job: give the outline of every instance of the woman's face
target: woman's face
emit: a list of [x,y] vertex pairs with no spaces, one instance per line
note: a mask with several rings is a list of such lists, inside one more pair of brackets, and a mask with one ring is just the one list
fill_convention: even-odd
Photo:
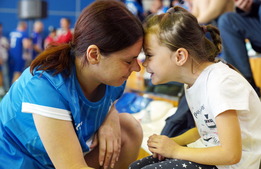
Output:
[[129,47],[119,51],[113,53],[108,56],[101,56],[101,60],[99,64],[99,68],[96,72],[98,71],[97,76],[98,77],[100,82],[106,84],[114,86],[119,86],[123,84],[128,78],[133,71],[137,71],[136,72],[140,71],[140,66],[137,59],[142,47],[143,39],[140,39],[133,45]]
[[154,34],[148,33],[145,37],[144,46],[144,50],[146,55],[146,59],[144,63],[143,64],[144,67],[146,67],[147,72],[151,74],[151,78],[152,82],[154,85],[166,83],[171,81],[175,75],[174,73],[173,75],[173,70],[175,70],[175,65],[172,59],[173,52],[169,49],[166,47],[159,44],[157,36]]

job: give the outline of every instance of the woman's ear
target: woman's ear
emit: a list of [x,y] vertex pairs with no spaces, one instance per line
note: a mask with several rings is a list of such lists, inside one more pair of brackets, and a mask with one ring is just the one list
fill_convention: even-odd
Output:
[[177,65],[180,66],[184,65],[186,62],[188,58],[188,51],[184,48],[179,48],[175,53],[175,60]]
[[101,58],[100,52],[98,47],[95,45],[91,45],[87,48],[86,53],[86,58],[88,62],[88,63],[92,64],[96,64],[99,63],[99,62]]

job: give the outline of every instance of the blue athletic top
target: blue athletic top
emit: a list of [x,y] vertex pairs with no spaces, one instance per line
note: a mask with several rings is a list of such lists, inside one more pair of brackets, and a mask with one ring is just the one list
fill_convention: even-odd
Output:
[[28,67],[16,82],[12,86],[1,102],[0,105],[0,169],[21,169],[54,168],[52,163],[45,150],[37,132],[32,116],[32,113],[41,114],[49,114],[51,118],[55,118],[72,121],[80,143],[84,153],[88,152],[91,138],[103,122],[112,103],[122,95],[126,83],[119,87],[106,86],[106,91],[103,98],[96,102],[91,102],[85,98],[76,77],[75,68],[69,78],[66,78],[60,74],[53,76],[51,72],[36,71],[33,77]]

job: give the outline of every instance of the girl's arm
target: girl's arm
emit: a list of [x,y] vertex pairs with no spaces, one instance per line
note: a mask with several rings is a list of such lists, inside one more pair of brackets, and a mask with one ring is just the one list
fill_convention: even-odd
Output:
[[241,158],[242,148],[241,138],[241,134],[239,122],[237,116],[237,112],[234,110],[229,110],[219,114],[216,118],[216,123],[220,142],[220,146],[217,146],[205,148],[195,148],[183,147],[179,145],[172,140],[165,136],[160,136],[154,135],[149,138],[148,145],[151,152],[159,154],[165,157],[182,159],[208,165],[231,165],[239,162]]
[[74,129],[73,125],[71,121],[67,121],[50,118],[35,114],[33,114],[34,122],[36,126],[38,132],[45,148],[52,162],[57,169],[78,169],[83,168],[90,169],[92,168],[88,167],[84,159],[82,150]]

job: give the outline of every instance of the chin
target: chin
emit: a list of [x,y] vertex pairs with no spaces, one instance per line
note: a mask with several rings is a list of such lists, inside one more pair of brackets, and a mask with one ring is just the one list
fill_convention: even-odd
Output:
[[157,80],[155,79],[154,81],[152,78],[151,83],[154,85],[158,85],[167,83],[168,82]]
[[151,82],[154,86],[155,85],[161,84],[157,81],[152,79]]
[[119,81],[115,82],[117,81],[109,83],[108,85],[116,87],[118,87],[122,85],[123,85],[123,84],[126,80],[122,81]]

